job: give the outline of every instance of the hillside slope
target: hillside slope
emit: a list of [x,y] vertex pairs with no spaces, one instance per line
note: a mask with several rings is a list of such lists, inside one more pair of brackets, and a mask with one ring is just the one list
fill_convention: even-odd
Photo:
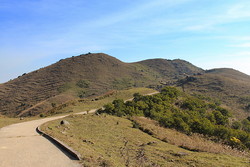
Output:
[[213,98],[213,99],[218,101],[227,106],[234,112],[237,117],[241,118],[245,118],[250,115],[249,110],[248,112],[247,107],[250,103],[250,76],[235,70],[224,68],[219,69],[215,69],[206,71],[203,75],[199,75],[187,77],[181,81],[181,85],[184,89],[184,90],[192,93],[196,93]]
[[[136,128],[136,123],[126,119],[103,114],[99,115],[82,115],[67,117],[63,119],[70,122],[70,127],[66,127],[59,124],[62,119],[46,123],[42,127],[43,130],[50,135],[62,141],[78,152],[83,160],[81,162],[83,166],[93,166],[97,167],[104,166],[115,167],[136,166],[141,167],[145,166],[156,167],[162,166],[167,167],[189,167],[193,166],[200,167],[208,167],[212,166],[221,167],[229,166],[227,167],[246,166],[249,164],[249,159],[244,157],[226,155],[221,153],[213,153],[202,151],[200,152],[192,151],[173,145],[166,140],[164,141],[160,140],[154,135],[150,135],[141,131],[142,130]],[[176,137],[176,140],[181,140],[179,133],[180,132],[174,131],[170,137]],[[157,132],[163,134],[164,134],[163,130]],[[207,142],[205,143],[211,146],[211,142]],[[147,128],[148,132],[152,132],[152,130]],[[170,129],[164,129],[164,131],[168,130]]]
[[204,71],[182,60],[173,60],[173,61],[161,59],[151,60],[135,63],[125,63],[111,56],[101,53],[95,54],[85,54],[61,60],[58,62],[49,66],[21,76],[6,83],[0,85],[0,113],[11,116],[21,116],[36,115],[52,107],[56,104],[61,104],[75,98],[99,95],[113,89],[123,89],[131,87],[140,87],[152,85],[158,85],[163,81],[175,81],[182,78],[184,73],[191,75],[198,72]]
[[188,75],[192,74],[203,73],[204,71],[200,68],[197,67],[186,61],[178,59],[173,60],[161,59],[148,59],[150,60],[146,60],[139,62],[138,63],[148,67],[154,70],[160,74],[162,78],[167,79],[171,79],[169,80],[182,78],[185,77],[188,73]]

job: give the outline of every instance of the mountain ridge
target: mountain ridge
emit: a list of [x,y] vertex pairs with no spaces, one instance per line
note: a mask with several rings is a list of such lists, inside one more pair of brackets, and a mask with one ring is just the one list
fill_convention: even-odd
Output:
[[[77,98],[82,98],[99,95],[111,90],[118,89],[124,89],[132,87],[143,87],[160,88],[166,85],[176,85],[177,82],[190,76],[200,77],[205,75],[208,76],[213,75],[213,76],[230,78],[231,76],[225,71],[223,75],[215,73],[219,70],[211,71],[206,71],[184,60],[176,59],[172,60],[162,59],[150,59],[132,63],[125,63],[116,58],[103,53],[97,53],[93,54],[89,53],[64,59],[48,66],[23,75],[6,83],[0,84],[0,113],[11,116],[30,116],[39,114],[52,108],[56,105],[62,104],[70,100]],[[231,72],[235,79],[236,78],[242,76],[233,70]],[[249,78],[244,75],[245,81],[241,84],[246,84]],[[188,89],[188,87],[189,83],[184,86]],[[191,91],[193,87],[189,86]]]

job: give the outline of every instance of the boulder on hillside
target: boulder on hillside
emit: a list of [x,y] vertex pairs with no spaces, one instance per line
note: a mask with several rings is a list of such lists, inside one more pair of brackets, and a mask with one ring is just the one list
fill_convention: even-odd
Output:
[[68,121],[64,120],[63,120],[59,123],[62,125],[70,125],[70,123]]

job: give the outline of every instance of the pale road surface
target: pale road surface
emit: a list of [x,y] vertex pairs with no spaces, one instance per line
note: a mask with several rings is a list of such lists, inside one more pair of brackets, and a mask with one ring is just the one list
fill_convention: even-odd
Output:
[[54,145],[44,137],[39,135],[36,131],[36,128],[40,125],[48,121],[64,117],[62,116],[60,117],[56,117],[43,119],[20,123],[11,125],[0,129],[0,167],[78,167],[82,166],[76,161],[73,161]]
[[[55,117],[47,118],[43,119],[30,121],[11,125],[4,127],[0,129],[0,167],[80,167],[81,165],[76,161],[72,160],[53,144],[48,140],[36,132],[36,128],[40,125],[46,122],[57,119],[65,117],[66,116],[57,116]],[[96,109],[90,111],[87,113],[92,113],[96,111]],[[85,110],[84,112],[78,113],[76,114],[86,114]],[[150,95],[157,93],[157,92],[147,94]]]

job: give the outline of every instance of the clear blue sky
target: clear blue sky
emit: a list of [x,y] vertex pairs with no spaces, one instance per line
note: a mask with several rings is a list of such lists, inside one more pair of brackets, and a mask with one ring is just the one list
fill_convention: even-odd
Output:
[[208,69],[220,67],[227,67],[236,69],[248,74],[250,74],[250,0],[244,0],[130,0],[14,0],[0,0],[0,83],[5,82],[18,76],[51,64],[61,59],[89,52],[103,52],[115,57],[125,62],[133,62],[149,58],[184,59],[204,69]]

